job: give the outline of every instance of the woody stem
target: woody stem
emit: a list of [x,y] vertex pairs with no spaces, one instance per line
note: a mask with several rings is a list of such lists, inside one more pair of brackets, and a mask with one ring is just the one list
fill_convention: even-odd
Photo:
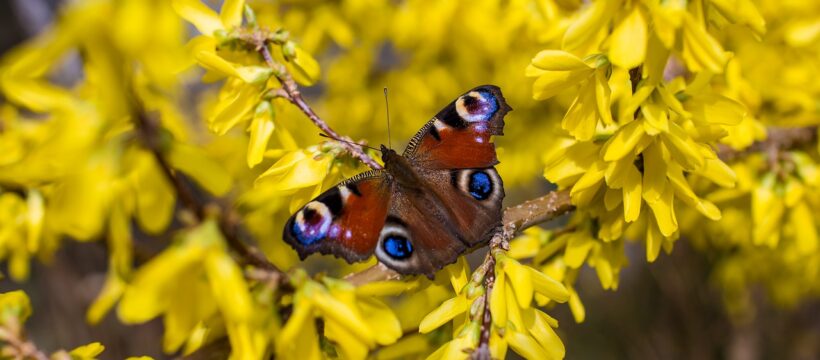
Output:
[[352,156],[373,169],[380,169],[383,167],[363,151],[362,147],[354,142],[340,141],[344,139],[328,125],[324,120],[320,118],[306,102],[302,96],[297,84],[284,65],[274,61],[266,39],[261,42],[255,45],[256,49],[262,56],[268,66],[274,70],[274,75],[282,85],[282,91],[276,94],[283,97],[293,104],[309,118],[320,130],[331,138],[337,140],[339,144],[349,152]]

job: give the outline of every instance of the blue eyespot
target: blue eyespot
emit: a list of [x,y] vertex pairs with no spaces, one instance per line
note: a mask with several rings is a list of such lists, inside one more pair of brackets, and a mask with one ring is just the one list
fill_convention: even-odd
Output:
[[493,94],[486,91],[476,91],[463,96],[463,108],[459,109],[459,115],[465,120],[469,122],[480,122],[489,120],[494,115],[498,109],[498,104]]
[[331,219],[327,206],[319,202],[311,202],[302,209],[297,215],[292,224],[291,229],[293,235],[300,244],[307,246],[312,244],[320,240],[326,236],[330,227]]
[[409,240],[401,236],[395,235],[390,235],[384,239],[382,245],[384,250],[386,254],[393,258],[398,260],[402,260],[408,258],[412,255],[413,249],[412,245]]
[[491,194],[493,190],[493,185],[489,175],[485,172],[477,171],[470,175],[469,184],[468,186],[469,192],[475,199],[480,200],[486,200]]

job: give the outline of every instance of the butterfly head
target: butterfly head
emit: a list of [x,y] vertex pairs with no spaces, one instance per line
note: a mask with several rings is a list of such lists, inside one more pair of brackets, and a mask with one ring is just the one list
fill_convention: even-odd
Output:
[[397,158],[401,156],[394,150],[384,145],[381,145],[380,149],[381,155],[382,160],[385,165],[389,163],[395,163]]

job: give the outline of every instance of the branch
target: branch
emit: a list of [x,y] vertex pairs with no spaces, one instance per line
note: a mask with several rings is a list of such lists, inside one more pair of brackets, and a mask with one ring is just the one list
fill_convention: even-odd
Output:
[[492,323],[492,315],[490,309],[490,302],[491,294],[493,290],[495,282],[495,259],[492,255],[492,249],[486,256],[485,260],[482,266],[488,266],[484,280],[485,292],[482,296],[483,306],[479,343],[471,355],[471,359],[476,360],[490,360],[491,356],[489,348],[489,343],[491,335]]
[[382,166],[366,153],[363,150],[361,146],[352,141],[346,141],[328,125],[325,121],[320,118],[304,100],[298,87],[291,75],[283,65],[274,61],[268,46],[270,41],[267,37],[261,36],[250,36],[242,39],[251,43],[264,59],[267,65],[274,70],[274,75],[282,85],[282,91],[276,92],[276,96],[281,96],[289,101],[302,111],[320,130],[331,138],[335,140],[355,158],[373,169],[382,169]]
[[7,356],[11,358],[18,359],[50,360],[49,357],[39,350],[34,343],[24,338],[21,334],[20,325],[15,324],[11,326],[0,327],[0,341],[6,343],[0,348],[2,351],[2,355]]
[[243,263],[262,269],[281,274],[283,272],[274,265],[256,248],[247,244],[243,240],[245,232],[240,223],[240,216],[232,210],[229,206],[225,206],[215,199],[202,200],[197,197],[189,185],[180,177],[176,173],[164,156],[165,147],[162,142],[161,126],[157,120],[147,114],[138,101],[134,101],[134,107],[135,111],[134,118],[136,129],[144,145],[153,155],[165,176],[173,186],[182,204],[193,214],[197,221],[203,221],[210,213],[216,213],[218,224],[223,235],[231,249],[242,259]]
[[805,127],[767,127],[766,131],[767,135],[765,140],[755,142],[745,149],[737,150],[723,144],[718,145],[716,152],[719,158],[725,162],[731,162],[739,160],[755,152],[766,152],[770,154],[775,154],[780,151],[799,148],[816,142],[818,133],[818,126],[807,126]]

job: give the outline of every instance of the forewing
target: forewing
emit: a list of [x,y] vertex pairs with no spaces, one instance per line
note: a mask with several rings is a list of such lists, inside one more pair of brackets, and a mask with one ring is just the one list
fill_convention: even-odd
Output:
[[283,236],[284,240],[294,248],[302,259],[313,253],[331,254],[351,262],[364,260],[372,254],[379,239],[380,232],[384,226],[390,202],[390,184],[382,171],[371,171],[351,178],[326,191],[297,211],[286,223]]
[[490,141],[493,135],[503,135],[505,113],[511,110],[498,87],[491,85],[483,85],[475,88],[462,95],[443,109],[432,119],[412,138],[403,155],[418,166],[433,169],[449,169],[482,168],[490,167],[498,163],[494,144]]

